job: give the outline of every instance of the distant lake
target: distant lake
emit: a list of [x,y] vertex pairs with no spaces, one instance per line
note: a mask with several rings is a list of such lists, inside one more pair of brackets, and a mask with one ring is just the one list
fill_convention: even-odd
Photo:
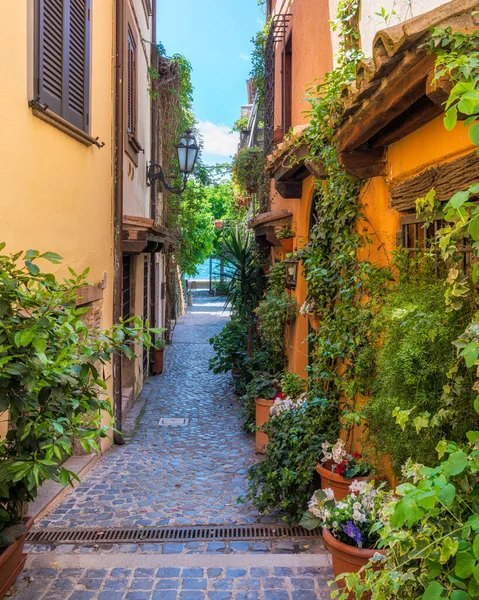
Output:
[[[204,280],[209,280],[210,274],[210,259],[207,259],[205,262],[197,267],[199,273],[193,277],[188,278],[193,281]],[[220,266],[220,261],[217,259],[213,259],[212,264],[212,280],[219,280]]]

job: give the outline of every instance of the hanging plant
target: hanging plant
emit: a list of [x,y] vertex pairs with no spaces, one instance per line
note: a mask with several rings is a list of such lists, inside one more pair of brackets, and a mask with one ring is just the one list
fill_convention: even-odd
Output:
[[233,161],[232,168],[233,177],[241,189],[247,194],[253,194],[259,191],[260,184],[263,178],[264,170],[264,161],[263,150],[258,147],[240,148]]

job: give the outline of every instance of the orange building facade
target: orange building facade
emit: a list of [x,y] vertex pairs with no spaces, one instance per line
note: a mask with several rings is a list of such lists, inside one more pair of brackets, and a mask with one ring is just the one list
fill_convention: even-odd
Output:
[[[343,120],[335,137],[340,159],[347,173],[364,182],[360,196],[364,217],[358,225],[371,241],[361,250],[361,258],[383,267],[390,263],[392,252],[400,246],[412,249],[424,243],[424,230],[416,214],[416,200],[434,187],[439,201],[447,201],[457,190],[464,189],[479,178],[479,163],[465,127],[460,121],[452,132],[445,129],[443,119],[448,90],[434,84],[434,58],[422,47],[430,34],[430,26],[470,32],[478,29],[474,13],[479,4],[476,0],[454,0],[450,2],[419,0],[415,5],[415,16],[390,27],[371,32],[372,1],[362,12],[358,24],[359,33],[372,40],[370,49],[363,42],[362,49],[366,57],[359,66],[356,82],[346,90]],[[307,90],[322,80],[335,64],[336,35],[330,26],[337,3],[320,0],[271,1],[267,6],[270,28],[266,51],[265,151],[271,182],[269,211],[256,217],[251,224],[260,243],[271,246],[272,261],[284,259],[286,255],[275,235],[279,226],[290,225],[295,232],[294,249],[302,248],[308,241],[316,188],[322,177],[321,166],[308,160],[309,150],[302,141],[308,118]],[[299,315],[286,334],[289,369],[305,377],[309,359],[307,336],[310,330],[307,317]],[[307,296],[307,284],[303,277],[300,262],[296,288],[292,292],[300,307]]]

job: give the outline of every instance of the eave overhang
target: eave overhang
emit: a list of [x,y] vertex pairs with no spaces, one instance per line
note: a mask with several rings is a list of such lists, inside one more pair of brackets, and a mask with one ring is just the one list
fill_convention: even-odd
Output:
[[309,159],[310,154],[308,146],[304,138],[304,134],[308,125],[303,125],[293,128],[293,134],[275,147],[273,151],[266,159],[266,167],[275,181],[276,190],[284,199],[301,198],[302,194],[302,184],[303,180],[312,175],[320,178],[325,175],[321,164],[317,161]]
[[173,240],[167,229],[155,224],[153,220],[145,217],[123,216],[122,241],[122,250],[124,254],[136,254],[160,252],[166,245],[171,245]]
[[290,211],[283,209],[284,210],[273,211],[265,213],[261,213],[249,221],[248,227],[254,230],[256,240],[259,245],[266,246],[281,246],[280,242],[276,236],[276,228],[284,226],[291,225],[293,215]]
[[358,178],[368,178],[386,174],[386,151],[389,145],[401,139],[441,114],[450,89],[448,81],[433,82],[435,57],[428,54],[423,46],[430,34],[431,26],[444,28],[451,27],[453,31],[472,32],[478,29],[478,17],[472,12],[479,7],[479,0],[454,0],[429,12],[377,33],[373,45],[373,59],[365,61],[358,66],[356,82],[343,90],[344,102],[343,121],[336,135],[336,140],[340,159],[347,172]]

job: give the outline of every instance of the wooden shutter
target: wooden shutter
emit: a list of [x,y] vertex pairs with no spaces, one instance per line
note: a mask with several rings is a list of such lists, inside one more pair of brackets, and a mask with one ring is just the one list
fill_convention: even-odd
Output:
[[128,63],[127,86],[127,132],[133,135],[136,133],[136,46],[134,38],[130,28],[128,28],[128,34],[127,59]]
[[88,131],[89,125],[90,39],[90,0],[37,0],[37,37],[38,41],[37,52],[37,95],[42,103],[47,104],[52,111],[82,130]]
[[38,7],[37,19],[38,27],[38,39],[37,66],[38,70],[37,85],[37,93],[41,102],[48,105],[50,109],[58,115],[62,115],[64,59],[64,5],[63,0],[40,0]]

